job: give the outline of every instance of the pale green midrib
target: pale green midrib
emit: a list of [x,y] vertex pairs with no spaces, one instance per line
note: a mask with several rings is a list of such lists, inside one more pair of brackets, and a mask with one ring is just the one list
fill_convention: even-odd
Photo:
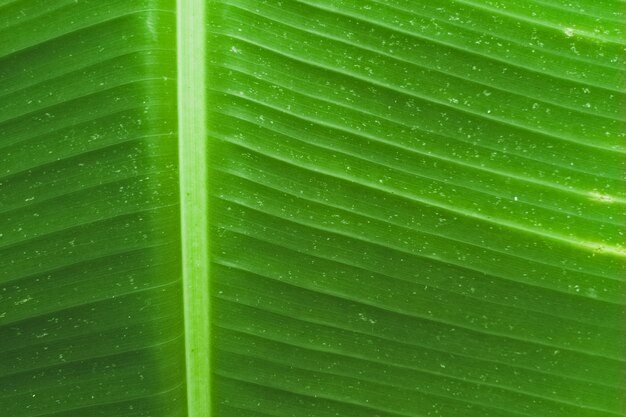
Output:
[[210,382],[209,337],[208,233],[207,162],[205,89],[205,0],[177,0],[178,72],[179,159],[180,167],[181,225],[183,291],[184,301],[186,360],[188,417],[208,417],[210,413],[209,386]]

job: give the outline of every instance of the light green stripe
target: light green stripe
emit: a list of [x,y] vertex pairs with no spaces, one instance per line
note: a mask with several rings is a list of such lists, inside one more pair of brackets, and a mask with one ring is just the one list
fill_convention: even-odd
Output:
[[178,82],[180,171],[183,275],[185,308],[185,323],[188,397],[189,417],[208,417],[210,413],[210,361],[208,349],[209,343],[209,291],[208,278],[209,274],[208,251],[207,148],[205,85],[205,0],[178,0]]

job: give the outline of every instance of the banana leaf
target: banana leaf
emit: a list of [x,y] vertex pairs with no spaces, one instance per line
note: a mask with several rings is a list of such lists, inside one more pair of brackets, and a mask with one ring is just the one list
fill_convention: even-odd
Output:
[[626,414],[626,219],[625,4],[619,0],[73,0],[0,0],[0,415],[15,417],[427,417],[619,417]]

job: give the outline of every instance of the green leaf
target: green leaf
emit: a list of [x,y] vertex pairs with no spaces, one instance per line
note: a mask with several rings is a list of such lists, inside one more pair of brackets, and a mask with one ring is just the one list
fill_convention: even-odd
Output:
[[179,198],[177,151],[176,84],[176,18],[173,1],[4,1],[0,3],[0,229],[0,416],[186,416],[183,317],[181,313]]
[[108,0],[0,0],[0,414],[14,416],[362,417],[618,417],[626,414],[625,278],[625,61],[624,8],[619,0],[526,0],[515,2],[484,0],[281,0]]

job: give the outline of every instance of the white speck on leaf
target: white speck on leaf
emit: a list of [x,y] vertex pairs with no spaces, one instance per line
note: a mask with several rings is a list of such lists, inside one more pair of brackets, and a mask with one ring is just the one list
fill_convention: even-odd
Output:
[[28,296],[20,300],[14,302],[14,305],[21,305],[26,303],[34,299],[30,296]]
[[589,194],[592,200],[605,203],[610,203],[614,202],[614,198],[610,195],[597,192],[594,191]]

